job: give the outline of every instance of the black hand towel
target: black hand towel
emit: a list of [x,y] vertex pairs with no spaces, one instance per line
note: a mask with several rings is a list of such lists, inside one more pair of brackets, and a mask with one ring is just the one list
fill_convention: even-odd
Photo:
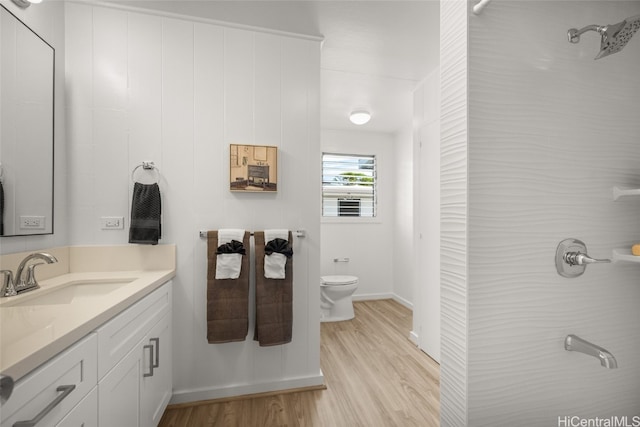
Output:
[[235,240],[230,240],[232,241],[219,246],[216,251],[216,254],[232,254],[236,253],[244,255],[246,254],[246,250],[242,242]]
[[270,255],[274,252],[284,254],[287,258],[291,258],[293,254],[293,251],[288,241],[280,238],[275,238],[267,243],[264,250],[266,255]]
[[132,202],[130,231],[129,236],[129,243],[149,244],[156,245],[161,237],[161,226],[160,222],[161,210],[161,197],[159,187],[157,183],[151,184],[143,184],[136,182],[134,185]]

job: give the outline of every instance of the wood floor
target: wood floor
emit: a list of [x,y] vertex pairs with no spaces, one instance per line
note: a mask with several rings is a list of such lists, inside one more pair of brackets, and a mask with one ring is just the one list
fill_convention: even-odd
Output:
[[411,311],[392,300],[354,302],[356,317],[350,321],[321,324],[321,365],[327,389],[228,400],[185,407],[167,408],[159,427],[188,427],[211,426],[237,427],[298,426],[327,427],[402,427],[415,426],[426,427],[439,425],[439,365],[414,346],[408,338],[412,320]]

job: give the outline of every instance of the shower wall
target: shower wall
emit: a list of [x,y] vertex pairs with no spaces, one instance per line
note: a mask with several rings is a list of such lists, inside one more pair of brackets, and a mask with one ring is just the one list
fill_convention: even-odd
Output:
[[[471,12],[474,1],[455,11],[460,21],[468,19],[466,162],[457,166],[458,173],[468,167],[467,183],[466,238],[462,232],[457,241],[468,240],[460,274],[452,278],[448,269],[451,241],[447,239],[447,197],[453,194],[446,172],[450,143],[443,139],[443,330],[456,323],[467,330],[453,336],[454,342],[446,345],[443,337],[443,425],[558,425],[560,418],[574,416],[585,418],[640,415],[640,264],[621,262],[588,266],[585,275],[570,280],[557,275],[553,257],[558,243],[568,237],[582,239],[594,258],[611,258],[613,249],[640,242],[640,196],[613,201],[613,186],[640,188],[640,36],[636,35],[622,52],[594,62],[600,46],[598,34],[586,33],[578,45],[566,42],[568,28],[615,23],[640,12],[639,2],[593,1],[542,2],[534,1],[493,1],[478,17]],[[565,335],[574,334],[608,349],[618,360],[619,370],[604,369],[594,357],[563,350]],[[464,64],[448,69],[443,61],[443,138],[455,128],[446,121],[450,72],[464,73]],[[450,26],[442,31],[448,41],[465,31]],[[458,307],[445,304],[458,285]],[[460,361],[460,371],[451,375],[446,363]],[[448,47],[464,46],[467,37],[460,37],[459,43]],[[457,123],[466,128],[463,113]]]
[[441,366],[440,394],[441,398],[441,426],[466,426],[468,413],[468,293],[468,249],[467,245],[468,177],[468,13],[467,0],[441,1],[440,16],[440,229],[440,244]]

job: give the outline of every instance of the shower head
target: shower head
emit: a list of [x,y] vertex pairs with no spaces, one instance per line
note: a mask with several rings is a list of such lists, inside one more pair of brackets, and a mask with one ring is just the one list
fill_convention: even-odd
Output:
[[580,39],[580,35],[587,31],[597,31],[601,36],[601,46],[599,54],[594,59],[599,59],[622,50],[636,32],[640,27],[640,15],[636,15],[616,24],[612,24],[604,26],[590,25],[579,30],[574,28],[568,30],[568,40],[572,43],[578,43]]

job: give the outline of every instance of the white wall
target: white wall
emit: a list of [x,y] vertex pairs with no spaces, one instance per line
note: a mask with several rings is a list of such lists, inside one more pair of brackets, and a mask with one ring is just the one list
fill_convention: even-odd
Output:
[[441,334],[440,307],[440,72],[436,70],[427,76],[414,93],[414,112],[413,157],[415,173],[413,177],[415,184],[413,208],[414,212],[415,234],[413,238],[415,248],[412,258],[415,292],[412,336],[418,346],[435,360],[440,363]]
[[[462,129],[457,135],[468,135],[459,146],[465,148],[461,158],[468,156],[468,178],[457,194],[468,192],[468,213],[463,216],[468,228],[468,246],[460,265],[468,264],[468,275],[456,276],[443,291],[458,290],[459,307],[443,303],[443,319],[464,329],[459,335],[450,335],[451,345],[443,346],[442,407],[443,425],[558,425],[558,417],[575,415],[585,418],[638,415],[640,411],[640,326],[638,264],[619,263],[589,266],[582,277],[567,280],[556,273],[553,258],[558,242],[571,236],[585,241],[592,257],[611,258],[613,247],[629,247],[640,240],[638,225],[639,199],[612,201],[612,186],[640,187],[640,124],[638,113],[640,54],[638,40],[632,40],[622,52],[594,62],[600,38],[584,35],[578,45],[566,42],[568,28],[616,22],[640,13],[639,2],[590,1],[550,2],[501,1],[491,3],[480,16],[472,16],[466,2],[454,12],[463,23],[469,15],[468,93],[462,84],[455,87],[468,95],[468,129],[463,114],[451,126],[443,124],[443,129]],[[617,359],[619,369],[607,370],[593,357],[564,350],[563,342],[567,334],[575,334],[609,350]],[[460,378],[444,372],[449,360],[461,361]],[[465,28],[451,31],[451,26],[445,34],[457,34],[464,52]],[[463,60],[453,72],[462,77],[467,69]],[[465,165],[460,163],[454,172],[464,176]],[[443,96],[443,107],[452,101]],[[456,194],[452,185],[446,194]]]
[[[319,42],[160,16],[85,4],[67,3],[67,80],[70,147],[69,155],[71,245],[127,243],[128,230],[100,231],[99,216],[124,216],[128,226],[132,184],[131,171],[144,160],[154,161],[160,170],[163,201],[162,243],[177,244],[177,276],[174,281],[174,402],[180,402],[318,384],[322,382],[319,366],[319,262],[320,233]],[[253,230],[284,228],[306,230],[307,236],[294,241],[294,324],[292,344],[262,348],[252,341],[253,327],[246,342],[212,345],[206,343],[206,241],[198,237],[199,230],[238,227]],[[229,192],[229,147],[230,143],[279,146],[279,188],[276,194],[246,194]]]
[[[394,203],[394,139],[392,135],[371,132],[331,130],[322,129],[322,152],[353,154],[375,155],[377,163],[378,190],[377,217],[372,219],[364,218],[323,218],[321,228],[322,241],[320,266],[322,275],[337,274],[351,274],[359,277],[359,285],[354,297],[362,299],[392,298],[394,290]],[[333,258],[350,258],[350,263],[334,263]]]
[[[0,237],[0,254],[5,254],[66,245],[68,240],[66,215],[67,217],[67,180],[66,143],[64,74],[65,48],[64,5],[59,2],[48,2],[24,9],[19,8],[9,0],[0,0],[0,3],[20,19],[45,40],[55,49],[55,66],[54,147],[54,234],[41,236],[17,237]],[[48,182],[44,182],[43,188],[49,189],[52,185]]]
[[393,270],[394,274],[393,285],[393,291],[396,299],[403,301],[411,307],[415,307],[414,273],[415,269],[414,258],[414,213],[413,208],[414,192],[413,177],[414,173],[413,156],[413,129],[409,120],[406,127],[395,135],[393,143],[394,149],[394,203],[393,244]]

